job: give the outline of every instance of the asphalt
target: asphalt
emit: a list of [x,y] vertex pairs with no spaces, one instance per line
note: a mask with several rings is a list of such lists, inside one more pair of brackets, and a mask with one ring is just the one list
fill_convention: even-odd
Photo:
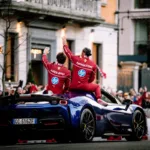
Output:
[[0,146],[0,150],[149,150],[150,148],[150,141],[143,141],[135,142],[117,141],[95,141],[97,142],[85,143],[74,143],[58,144],[59,143],[51,144],[19,144],[12,146]]

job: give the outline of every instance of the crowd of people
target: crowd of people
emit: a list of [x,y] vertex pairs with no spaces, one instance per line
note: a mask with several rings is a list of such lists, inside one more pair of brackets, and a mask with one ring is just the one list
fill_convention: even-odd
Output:
[[143,107],[144,108],[150,108],[150,92],[148,92],[147,87],[142,88],[142,87],[140,88],[138,92],[136,92],[133,88],[131,89],[127,92],[125,92],[121,90],[116,91],[112,90],[109,86],[106,90],[114,96],[118,98],[122,104],[125,104],[130,103],[139,105]]
[[[144,108],[150,108],[150,92],[148,92],[146,87],[142,88],[141,87],[137,93],[134,89],[131,89],[127,92],[125,92],[121,90],[115,91],[111,88],[110,87],[106,88],[104,86],[104,89],[108,91],[111,94],[119,99],[122,104],[130,103],[139,105],[143,107]],[[29,82],[23,87],[16,87],[18,88],[10,87],[10,86],[5,88],[5,96],[9,96],[14,95],[19,96],[21,94],[29,94],[34,93],[40,91],[45,91],[43,92],[47,93],[47,84],[46,86],[40,85],[39,86],[30,82]],[[0,97],[1,97],[3,93],[0,89]]]
[[[5,95],[4,93],[5,96],[14,96],[12,95],[19,96],[21,94],[28,94],[35,93],[35,92],[43,90],[45,87],[41,85],[39,86],[37,86],[37,85],[30,82],[28,82],[24,87],[20,86],[15,87],[11,86],[7,86],[4,91]],[[3,97],[3,92],[1,89],[0,91],[0,98],[2,95]]]

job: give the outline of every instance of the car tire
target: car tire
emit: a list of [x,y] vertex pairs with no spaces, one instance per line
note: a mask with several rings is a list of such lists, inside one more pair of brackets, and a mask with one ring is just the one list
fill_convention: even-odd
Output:
[[146,131],[146,122],[144,114],[139,110],[136,110],[133,115],[132,122],[132,131],[133,131],[131,135],[126,137],[125,137],[127,141],[140,141],[144,135]]
[[78,137],[77,141],[82,142],[88,142],[92,141],[93,138],[95,133],[95,119],[93,113],[90,111],[92,110],[90,110],[86,108],[86,109],[83,110],[80,117],[80,124],[79,135],[76,137]]

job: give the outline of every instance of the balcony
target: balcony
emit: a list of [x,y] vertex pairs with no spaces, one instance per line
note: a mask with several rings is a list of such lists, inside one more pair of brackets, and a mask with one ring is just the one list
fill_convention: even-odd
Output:
[[33,15],[43,15],[52,19],[56,20],[61,19],[58,21],[72,21],[76,23],[78,23],[85,26],[86,24],[87,26],[99,24],[104,21],[100,17],[100,1],[94,0],[0,0],[1,4],[3,1],[3,5],[0,4],[0,9],[5,10],[8,5],[9,1],[11,3],[10,7],[13,11],[18,12],[15,14],[27,14],[28,12],[28,16]]

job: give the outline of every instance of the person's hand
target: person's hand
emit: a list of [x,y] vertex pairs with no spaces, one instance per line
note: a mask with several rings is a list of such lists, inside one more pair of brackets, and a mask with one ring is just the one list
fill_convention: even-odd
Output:
[[63,45],[67,45],[67,41],[65,36],[63,36],[62,39]]
[[106,78],[106,73],[103,72],[103,77]]
[[144,90],[144,92],[147,92],[147,87],[145,85]]
[[140,94],[141,93],[145,90],[141,87],[140,89],[139,89]]
[[49,47],[47,47],[45,48],[43,53],[47,55],[49,52]]
[[103,72],[101,75],[101,77],[106,78],[106,73]]

